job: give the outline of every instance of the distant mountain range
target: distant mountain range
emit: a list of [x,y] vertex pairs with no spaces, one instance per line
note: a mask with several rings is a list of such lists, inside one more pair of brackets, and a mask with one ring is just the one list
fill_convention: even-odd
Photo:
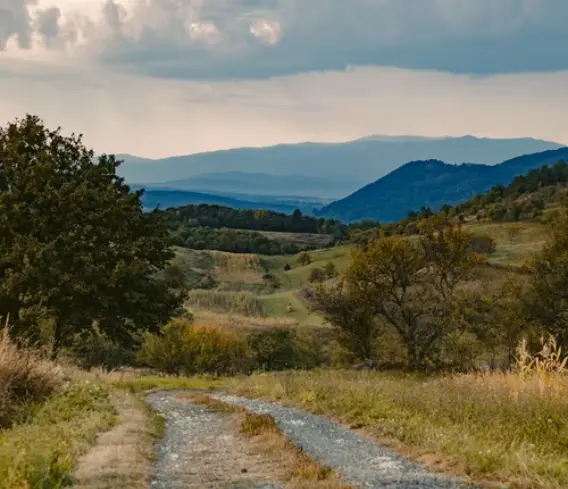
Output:
[[353,192],[370,181],[374,181],[409,161],[434,159],[454,163],[469,161],[478,163],[495,164],[521,154],[534,153],[562,147],[556,143],[528,138],[514,139],[490,139],[467,136],[456,138],[443,138],[371,136],[347,143],[308,143],[281,145],[264,148],[244,148],[151,160],[126,154],[116,155],[125,162],[119,169],[119,173],[131,184],[143,184],[148,187],[163,187],[221,195],[238,194],[261,196],[285,195],[294,197],[311,196],[328,199],[340,198]]
[[146,188],[142,198],[142,203],[145,210],[151,210],[157,207],[164,209],[172,207],[179,207],[192,204],[209,204],[235,208],[237,209],[268,210],[288,214],[292,214],[296,209],[300,209],[305,215],[312,215],[315,209],[321,207],[321,201],[281,200],[251,201],[238,199],[225,196],[195,192],[172,189],[156,189],[138,185],[131,185],[132,190],[136,190],[140,188]]
[[409,211],[419,209],[424,206],[437,210],[444,204],[454,205],[467,200],[476,194],[482,193],[499,184],[506,185],[510,184],[515,176],[525,174],[530,170],[547,164],[551,165],[561,160],[568,160],[568,148],[564,148],[516,157],[494,166],[479,164],[450,164],[437,160],[415,161],[407,163],[384,177],[364,187],[345,198],[334,202],[322,208],[315,214],[323,217],[338,219],[344,222],[351,222],[370,219],[386,222],[396,221],[406,216]]

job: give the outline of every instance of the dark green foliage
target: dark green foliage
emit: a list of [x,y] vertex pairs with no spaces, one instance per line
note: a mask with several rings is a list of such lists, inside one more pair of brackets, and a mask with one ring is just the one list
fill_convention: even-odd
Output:
[[83,368],[88,369],[94,367],[100,367],[108,371],[125,366],[136,366],[136,350],[140,343],[140,338],[133,337],[131,345],[122,345],[112,340],[95,329],[93,331],[86,334],[76,336],[69,349],[72,359]]
[[496,248],[496,244],[493,238],[489,236],[485,235],[472,235],[470,239],[469,245],[472,252],[477,253],[483,254],[490,255],[494,252]]
[[325,272],[326,277],[330,279],[335,277],[337,275],[337,271],[335,266],[333,262],[328,262],[325,266],[324,270]]
[[562,160],[551,166],[545,165],[539,168],[531,170],[528,174],[517,176],[508,186],[496,185],[483,194],[474,197],[468,201],[453,208],[448,214],[476,214],[481,218],[485,217],[495,221],[516,221],[522,219],[533,219],[541,215],[545,205],[545,200],[541,192],[543,188],[552,187],[546,196],[546,201],[551,201],[556,193],[553,186],[564,185],[568,183],[568,164]]
[[297,245],[291,244],[283,244],[277,241],[269,239],[263,235],[257,232],[247,231],[243,231],[232,229],[219,229],[204,227],[181,227],[172,232],[174,235],[173,239],[175,245],[196,250],[214,250],[238,253],[255,253],[267,255],[286,254],[295,254],[301,250]]
[[310,283],[320,283],[326,280],[326,273],[323,269],[316,267],[317,268],[312,268],[310,272],[309,279],[308,279]]
[[292,268],[290,264],[286,264],[284,267],[284,271],[290,271]]
[[93,152],[88,150],[78,136],[64,137],[60,132],[47,129],[38,117],[29,116],[0,129],[0,316],[10,315],[14,333],[38,337],[33,316],[40,313],[54,318],[54,350],[70,342],[74,335],[91,329],[93,321],[97,321],[102,332],[114,341],[128,342],[133,331],[155,328],[168,319],[180,302],[180,297],[172,293],[166,284],[154,275],[165,267],[174,255],[169,247],[169,232],[163,215],[157,212],[143,213],[140,201],[141,192],[133,193],[116,174],[118,163],[113,156],[102,155],[95,162]]
[[297,259],[298,263],[302,266],[304,266],[308,265],[312,262],[312,258],[310,254],[309,253],[304,251],[305,252],[300,253]]
[[291,215],[284,214],[266,210],[259,210],[239,209],[214,205],[201,204],[167,209],[165,213],[170,227],[175,230],[181,227],[206,227],[216,229],[226,228],[233,229],[280,232],[324,234],[331,234],[341,236],[345,235],[347,230],[346,226],[335,220],[319,219],[303,215],[298,209]]
[[568,147],[559,149],[521,156],[495,166],[465,163],[460,165],[448,164],[438,160],[416,161],[408,163],[343,199],[336,201],[320,210],[316,214],[323,217],[339,219],[346,223],[371,219],[386,222],[393,222],[403,218],[408,210],[420,209],[424,205],[438,212],[445,204],[456,205],[476,194],[481,194],[497,184],[506,185],[510,184],[516,176],[547,164],[553,164],[568,157]]

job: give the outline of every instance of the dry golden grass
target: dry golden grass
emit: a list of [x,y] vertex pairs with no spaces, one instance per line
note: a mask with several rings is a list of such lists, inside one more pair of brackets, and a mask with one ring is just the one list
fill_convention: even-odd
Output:
[[215,265],[216,277],[219,282],[251,284],[263,284],[263,277],[264,270],[258,256],[254,254],[238,254],[215,251],[210,251],[215,260]]
[[353,489],[353,487],[342,482],[338,474],[331,467],[320,464],[310,457],[303,451],[299,449],[284,435],[271,415],[252,413],[245,408],[235,406],[205,395],[190,395],[192,402],[205,406],[217,412],[238,414],[240,422],[240,433],[251,440],[254,449],[260,453],[268,454],[273,460],[278,462],[279,467],[284,468],[286,481],[289,487],[296,489]]
[[0,428],[9,426],[18,412],[23,406],[40,401],[48,397],[63,381],[63,369],[55,363],[45,359],[39,351],[29,348],[19,348],[10,339],[7,324],[0,332]]
[[192,309],[194,316],[194,324],[198,326],[202,326],[214,324],[224,329],[236,331],[247,331],[259,329],[268,329],[297,326],[297,321],[290,319],[274,317],[253,317],[232,313],[221,313],[199,308]]
[[114,489],[118,487],[122,489],[141,489],[149,487],[154,459],[153,443],[161,434],[160,425],[153,420],[153,414],[143,402],[132,395],[124,392],[115,392],[112,397],[113,403],[118,412],[119,424],[111,430],[100,435],[92,448],[79,459],[77,468],[75,472],[75,481],[74,488],[79,489]]
[[565,369],[551,368],[552,355],[542,355],[539,361],[541,367],[532,366],[515,372],[503,373],[467,374],[434,378],[366,372],[332,371],[296,372],[258,375],[229,382],[230,391],[243,395],[287,402],[319,414],[327,414],[356,428],[363,428],[382,442],[390,445],[407,455],[439,469],[465,475],[477,481],[507,482],[510,487],[554,489],[568,486],[568,376]]

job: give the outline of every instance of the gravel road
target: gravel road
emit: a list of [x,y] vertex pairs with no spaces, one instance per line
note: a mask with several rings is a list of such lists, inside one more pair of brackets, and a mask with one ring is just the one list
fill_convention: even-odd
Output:
[[422,466],[405,460],[391,450],[381,446],[371,440],[361,437],[358,433],[344,428],[324,417],[309,414],[290,408],[254,400],[220,394],[216,394],[215,397],[228,403],[243,406],[256,413],[266,413],[272,415],[283,432],[309,455],[319,462],[333,467],[341,474],[344,481],[362,488],[377,489],[412,489],[416,488],[435,489],[456,489],[465,487],[465,483],[459,479],[432,473]]
[[166,430],[164,439],[157,445],[157,460],[152,482],[152,489],[280,489],[280,467],[270,458],[260,456],[251,450],[247,440],[238,434],[238,428],[230,416],[211,412],[201,407],[193,405],[188,398],[184,398],[181,391],[151,393],[145,398],[153,408],[164,415],[166,419]]

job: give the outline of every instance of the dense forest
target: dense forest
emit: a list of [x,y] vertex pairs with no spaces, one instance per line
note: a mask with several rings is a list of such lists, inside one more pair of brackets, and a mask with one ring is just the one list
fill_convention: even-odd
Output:
[[191,205],[164,210],[171,229],[203,227],[218,229],[223,228],[260,231],[327,234],[339,237],[345,236],[348,228],[337,220],[319,219],[303,215],[301,211],[297,210],[291,215],[265,210],[259,210],[237,209],[223,206],[202,204],[203,205]]
[[198,250],[213,250],[237,253],[255,253],[267,255],[288,254],[294,254],[304,249],[293,244],[285,244],[268,238],[258,232],[223,228],[219,229],[204,227],[182,227],[174,231],[174,244],[181,247]]
[[[545,209],[555,205],[560,205],[568,203],[568,164],[562,160],[552,166],[545,165],[526,174],[517,176],[509,186],[496,185],[486,192],[473,197],[468,201],[455,206],[445,205],[440,209],[448,219],[463,221],[473,218],[477,220],[487,220],[498,222],[540,219]],[[406,217],[394,223],[385,224],[370,220],[354,223],[349,226],[349,235],[350,241],[360,244],[366,243],[377,237],[382,233],[386,235],[413,235],[419,233],[418,223],[436,214],[430,207],[423,206],[419,211],[409,211]]]

